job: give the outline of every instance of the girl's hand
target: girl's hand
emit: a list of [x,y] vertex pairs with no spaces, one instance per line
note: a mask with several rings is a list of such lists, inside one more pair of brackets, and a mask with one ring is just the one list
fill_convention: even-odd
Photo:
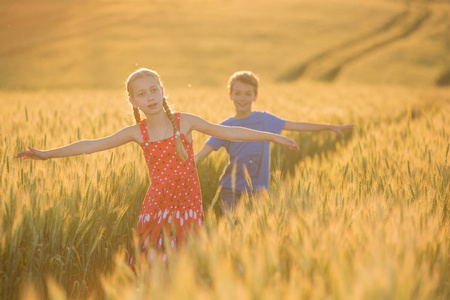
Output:
[[332,125],[330,129],[341,136],[342,137],[344,137],[344,133],[343,135],[342,130],[347,130],[352,129],[356,126],[353,124],[347,124],[345,125]]
[[299,148],[296,142],[292,139],[288,137],[277,135],[276,135],[273,141],[274,142],[279,144],[288,146],[290,150],[300,151],[299,150]]
[[40,160],[44,160],[48,159],[46,156],[44,151],[42,151],[35,149],[31,147],[28,147],[29,150],[26,150],[18,153],[15,157],[18,158],[29,159]]

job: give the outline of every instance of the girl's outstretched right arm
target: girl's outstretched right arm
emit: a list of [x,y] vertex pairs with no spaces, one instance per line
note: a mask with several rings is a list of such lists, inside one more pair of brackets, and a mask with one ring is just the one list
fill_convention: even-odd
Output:
[[132,141],[139,142],[139,129],[136,124],[124,128],[112,135],[107,137],[91,140],[83,140],[58,148],[47,150],[38,150],[28,146],[28,149],[17,154],[16,158],[43,160],[54,158],[73,156],[83,154],[88,154],[109,149],[114,148]]
[[288,137],[268,132],[259,131],[247,128],[234,126],[225,126],[211,123],[195,115],[185,113],[182,115],[186,126],[186,128],[189,132],[194,130],[219,138],[234,141],[268,141],[288,146],[291,149],[298,151],[298,146],[295,141]]

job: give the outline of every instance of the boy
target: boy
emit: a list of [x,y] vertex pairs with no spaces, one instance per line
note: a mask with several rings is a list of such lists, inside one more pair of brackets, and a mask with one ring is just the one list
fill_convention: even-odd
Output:
[[[270,142],[235,142],[211,137],[200,151],[195,156],[195,163],[197,164],[205,158],[212,152],[224,147],[228,153],[229,157],[229,163],[224,172],[220,180],[222,205],[222,209],[228,210],[234,208],[244,192],[251,192],[244,175],[244,167],[248,170],[254,191],[268,190],[270,171]],[[252,104],[257,100],[259,80],[255,74],[249,71],[241,71],[233,74],[230,78],[228,83],[229,95],[235,106],[235,115],[222,122],[221,125],[234,126],[238,126],[280,134],[282,130],[299,131],[312,131],[331,130],[342,136],[343,136],[342,130],[349,129],[353,129],[355,125],[339,125],[301,122],[288,121],[266,112],[256,111],[252,111]],[[235,189],[232,188],[232,180],[231,176],[234,171],[236,175],[235,180]]]

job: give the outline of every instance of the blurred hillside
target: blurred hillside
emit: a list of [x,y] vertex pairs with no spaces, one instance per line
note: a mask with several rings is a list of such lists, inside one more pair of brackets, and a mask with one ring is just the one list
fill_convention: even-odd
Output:
[[295,81],[305,79],[334,82],[398,84],[420,86],[448,85],[450,80],[450,4],[446,1],[413,1],[301,0],[248,0],[244,1],[200,0],[145,0],[117,1],[112,0],[76,1],[35,1],[29,0],[17,1],[3,0],[0,8],[0,89],[89,88],[122,88],[127,75],[141,66],[156,69],[170,86],[179,85],[223,86],[230,74],[237,70],[251,69],[267,81]]

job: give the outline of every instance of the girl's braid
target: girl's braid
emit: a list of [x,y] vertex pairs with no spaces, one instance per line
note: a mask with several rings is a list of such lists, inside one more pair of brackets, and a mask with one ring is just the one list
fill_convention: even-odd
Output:
[[176,150],[179,157],[184,161],[188,159],[188,155],[186,151],[182,142],[179,129],[175,119],[172,113],[168,104],[167,103],[165,98],[163,98],[163,107],[173,126],[176,132],[175,136],[176,140]]
[[136,124],[140,122],[141,118],[140,117],[140,113],[138,108],[134,107],[133,106],[133,111],[136,122]]

